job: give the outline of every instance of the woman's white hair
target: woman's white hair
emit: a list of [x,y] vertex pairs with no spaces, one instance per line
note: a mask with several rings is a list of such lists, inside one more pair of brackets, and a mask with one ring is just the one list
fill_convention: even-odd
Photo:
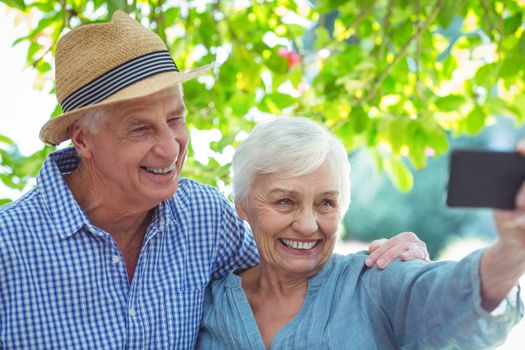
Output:
[[255,126],[251,134],[239,145],[234,154],[232,164],[232,173],[233,195],[236,203],[243,203],[248,197],[252,186],[258,174],[277,174],[287,177],[294,177],[308,174],[319,168],[327,159],[331,160],[332,169],[337,173],[339,180],[342,213],[346,212],[350,203],[350,166],[345,148],[327,129],[309,119],[301,117],[280,117],[271,121],[261,123]]

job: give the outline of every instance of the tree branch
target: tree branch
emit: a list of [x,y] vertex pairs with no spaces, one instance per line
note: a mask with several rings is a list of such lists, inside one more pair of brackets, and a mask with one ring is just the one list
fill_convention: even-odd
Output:
[[486,2],[486,0],[481,0],[481,3],[483,11],[485,21],[488,28],[488,33],[486,34],[490,37],[493,36],[494,25],[493,24],[491,19],[489,10],[488,5]]
[[[364,103],[368,102],[373,99],[379,90],[380,87],[385,78],[386,78],[392,69],[399,61],[405,57],[412,43],[420,37],[423,32],[427,30],[430,25],[438,14],[444,4],[445,0],[438,0],[434,6],[429,16],[422,26],[418,27],[416,32],[410,37],[396,56],[390,63],[374,80],[374,84],[367,95],[359,103]],[[340,127],[347,122],[348,118],[349,117],[342,119],[329,129],[334,130]]]
[[430,15],[424,23],[424,24],[418,27],[416,33],[413,34],[404,45],[400,51],[388,66],[374,79],[375,83],[370,90],[369,94],[365,97],[364,101],[367,102],[373,99],[377,93],[381,85],[384,80],[388,75],[392,69],[399,61],[405,57],[411,45],[414,41],[418,40],[422,33],[427,30],[430,25],[438,14],[444,4],[445,0],[438,0],[433,9]]
[[[352,23],[351,22],[347,28],[347,30],[352,28],[354,29],[354,33],[358,33],[359,28],[361,24],[365,19],[372,11],[374,8],[375,0],[372,0],[369,5],[365,7],[360,7],[363,9],[362,10]],[[349,38],[345,37],[345,40]]]
[[381,40],[381,45],[378,52],[378,59],[382,59],[386,45],[386,39],[388,36],[388,32],[390,28],[390,18],[392,15],[393,8],[393,4],[394,0],[388,0],[386,11],[385,15],[383,19],[383,31],[382,29],[383,36]]
[[[416,81],[414,86],[417,97],[421,100],[423,97],[420,72],[421,68],[421,35],[416,40],[415,66],[415,71]],[[421,25],[421,7],[420,0],[416,0],[415,3],[416,9],[417,25],[418,31]]]

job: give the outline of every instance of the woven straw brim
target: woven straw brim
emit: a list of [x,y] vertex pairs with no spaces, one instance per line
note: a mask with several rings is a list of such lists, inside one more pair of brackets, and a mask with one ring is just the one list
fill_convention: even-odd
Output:
[[137,82],[123,89],[99,103],[87,106],[61,115],[51,119],[42,126],[39,136],[44,143],[51,145],[57,145],[69,139],[68,130],[69,126],[87,112],[98,108],[107,106],[119,102],[123,102],[151,95],[155,93],[203,74],[211,69],[212,65],[206,65],[184,73],[172,72],[161,73]]

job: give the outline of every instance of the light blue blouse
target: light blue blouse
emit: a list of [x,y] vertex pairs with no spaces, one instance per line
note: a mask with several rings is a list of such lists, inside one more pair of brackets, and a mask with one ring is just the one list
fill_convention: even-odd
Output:
[[[284,326],[273,339],[271,349],[419,349],[470,349],[489,348],[502,343],[510,329],[523,317],[523,305],[519,299],[519,292],[508,297],[517,298],[508,304],[505,313],[495,316],[481,308],[478,271],[481,251],[477,251],[459,262],[439,262],[427,264],[421,261],[394,262],[382,271],[365,267],[366,252],[344,256],[334,254],[320,272],[309,280],[307,293],[302,307],[297,316]],[[224,278],[213,283],[206,293],[203,318],[197,348],[209,350],[222,349],[265,349],[259,330],[238,276],[230,273]]]

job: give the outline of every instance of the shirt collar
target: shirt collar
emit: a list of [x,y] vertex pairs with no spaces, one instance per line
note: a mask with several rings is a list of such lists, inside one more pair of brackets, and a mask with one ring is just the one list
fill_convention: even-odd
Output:
[[67,238],[80,230],[85,225],[90,223],[88,217],[75,200],[64,179],[64,175],[71,173],[80,163],[80,159],[74,147],[70,147],[52,153],[47,157],[37,178],[37,184],[42,196],[44,206],[54,225],[62,238]]

